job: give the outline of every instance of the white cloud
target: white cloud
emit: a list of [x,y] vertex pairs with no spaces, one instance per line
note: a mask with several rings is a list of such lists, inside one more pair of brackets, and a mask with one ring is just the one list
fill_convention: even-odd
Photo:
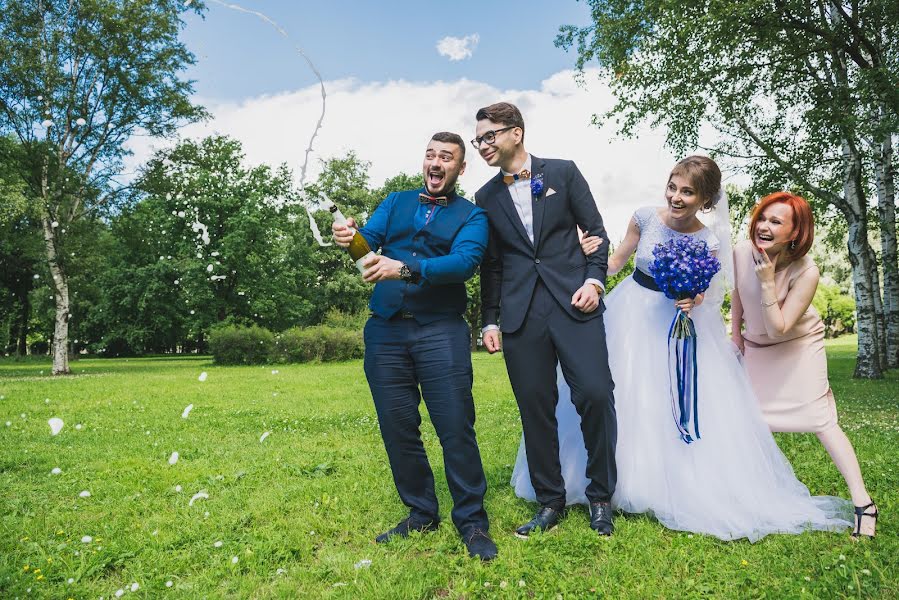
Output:
[[[573,159],[588,181],[614,243],[623,237],[630,215],[640,206],[662,203],[664,185],[675,158],[664,146],[664,133],[645,129],[634,139],[619,139],[614,136],[614,124],[599,128],[591,124],[592,115],[604,113],[614,102],[610,90],[591,73],[586,73],[587,88],[576,85],[571,71],[558,72],[542,82],[539,90],[500,90],[486,83],[469,80],[420,82],[398,81],[364,83],[353,80],[327,81],[327,114],[314,148],[307,180],[312,181],[321,170],[319,160],[355,151],[360,158],[371,162],[371,184],[378,185],[399,172],[415,173],[420,170],[424,150],[431,135],[438,131],[455,131],[467,141],[474,136],[476,110],[501,99],[520,106],[526,121],[526,148],[536,156]],[[298,175],[307,143],[320,112],[320,92],[317,85],[298,90],[270,96],[262,96],[235,103],[197,98],[215,116],[210,122],[184,127],[182,136],[195,139],[218,132],[241,140],[248,163],[276,165],[286,162]],[[459,182],[470,198],[494,173],[468,144],[467,149],[468,166]],[[153,139],[135,137],[131,143],[135,153],[128,165],[132,170],[151,156]]]
[[446,57],[451,61],[458,61],[472,57],[474,51],[479,41],[479,35],[476,33],[460,38],[449,36],[443,38],[438,41],[436,47],[439,54]]

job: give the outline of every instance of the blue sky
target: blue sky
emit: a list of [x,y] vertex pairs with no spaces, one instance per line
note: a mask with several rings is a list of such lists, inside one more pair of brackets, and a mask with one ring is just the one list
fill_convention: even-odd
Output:
[[[536,1],[402,1],[366,2],[359,0],[296,1],[244,0],[237,4],[264,13],[281,25],[312,60],[326,79],[356,78],[364,82],[397,80],[428,81],[468,78],[490,83],[502,89],[527,89],[537,87],[541,81],[552,74],[575,65],[575,54],[555,47],[553,42],[561,24],[583,25],[589,23],[589,8],[576,0]],[[200,96],[232,100],[295,89],[314,83],[314,75],[298,61],[289,42],[261,20],[208,1],[204,19],[188,12],[182,38],[196,55],[199,63],[188,72]],[[436,52],[437,41],[447,36],[462,38],[476,33],[480,38],[470,59],[452,61]]]
[[[612,237],[618,241],[636,207],[661,204],[667,175],[676,160],[664,146],[664,132],[641,129],[636,139],[620,139],[613,126],[595,127],[591,118],[609,109],[615,102],[607,82],[596,69],[585,73],[586,86],[577,84],[573,72],[576,56],[553,45],[561,24],[586,25],[591,21],[587,4],[573,0],[501,2],[363,1],[335,0],[325,2],[258,0],[239,0],[241,7],[266,14],[292,36],[288,41],[258,17],[226,8],[214,0],[205,0],[208,9],[202,18],[188,12],[182,38],[198,59],[185,76],[195,80],[196,100],[208,109],[213,119],[184,127],[179,135],[195,139],[214,134],[228,135],[242,142],[247,164],[288,165],[299,182],[306,149],[322,109],[318,82],[293,46],[298,44],[317,66],[325,81],[327,108],[323,125],[314,141],[306,181],[313,181],[325,160],[352,152],[369,163],[370,184],[377,185],[400,172],[419,173],[426,142],[435,131],[455,131],[468,140],[474,135],[476,109],[504,99],[520,106],[526,120],[526,148],[536,156],[573,159],[586,177]],[[473,193],[496,172],[471,150],[466,170],[459,180],[463,190]],[[156,150],[175,142],[136,136],[128,143],[134,152],[127,167],[135,171]],[[476,35],[478,39],[463,60],[452,60],[438,52],[438,42],[446,37],[464,38]]]

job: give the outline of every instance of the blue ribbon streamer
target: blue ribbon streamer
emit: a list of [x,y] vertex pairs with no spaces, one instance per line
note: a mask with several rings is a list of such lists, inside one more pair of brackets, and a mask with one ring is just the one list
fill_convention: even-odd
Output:
[[673,416],[682,440],[688,444],[700,438],[698,419],[698,383],[697,338],[695,327],[690,317],[678,309],[669,328],[668,338],[669,376]]

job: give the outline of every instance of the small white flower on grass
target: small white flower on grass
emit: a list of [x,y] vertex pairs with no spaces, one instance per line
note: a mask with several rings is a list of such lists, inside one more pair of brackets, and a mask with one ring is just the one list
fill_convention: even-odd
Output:
[[202,372],[199,377],[198,380],[202,382],[206,380],[208,375],[207,374],[206,372]]
[[176,485],[174,489],[175,489],[175,491],[180,493],[182,490],[183,489],[181,485],[179,484],[180,485]]
[[91,543],[93,540],[92,536],[88,535],[86,535],[81,538],[81,542],[84,543]]
[[74,579],[72,578],[68,578],[66,583],[70,585],[74,583]]
[[209,494],[204,490],[202,490],[195,494],[194,494],[189,502],[189,506],[193,506],[194,502],[200,499],[209,499]]
[[91,496],[91,495],[90,491],[86,490],[83,490],[83,491],[79,493],[79,497],[83,498],[87,498]]
[[81,425],[83,424],[76,424],[75,429],[77,430],[81,430],[83,426]]
[[179,458],[179,454],[176,450],[174,453],[173,451],[170,457],[169,456],[168,462],[170,465],[174,465],[178,462]]
[[526,584],[524,580],[522,579],[518,581],[518,586],[522,588],[526,587]]
[[[45,399],[45,404],[49,404],[50,403],[50,399],[48,398]],[[76,341],[77,343],[77,340]]]
[[804,580],[808,582],[809,581],[811,581],[811,577],[807,576],[806,577],[805,575]]
[[347,586],[347,583],[343,582],[337,582],[332,585],[333,589],[334,588]]
[[140,587],[138,583],[137,582],[133,582],[130,587],[130,591],[132,592],[136,592],[139,588]]
[[[184,419],[188,418],[188,417],[194,406],[192,403],[185,407],[182,413],[181,417]],[[205,371],[199,376],[199,381],[205,381],[206,375]]]
[[48,424],[50,427],[51,435],[55,436],[63,429],[64,425],[63,420],[57,417],[53,417],[48,420]]
[[232,557],[231,562],[232,564],[236,564],[239,562],[239,558],[237,556],[233,556],[235,557]]
[[279,370],[272,370],[271,373],[272,375],[276,375],[279,374]]
[[12,423],[10,422],[12,421],[6,421],[6,423],[5,423],[7,427],[10,427]]
[[168,581],[166,581],[165,586],[169,588],[173,586],[173,582],[170,580]]
[[865,568],[863,569],[861,569],[861,573],[865,575],[871,575],[871,571],[869,569]]
[[507,581],[503,580],[500,584],[499,587],[503,589],[505,589],[509,586],[508,585]]
[[372,560],[370,559],[363,559],[353,565],[355,569],[369,568],[372,564]]
[[156,536],[157,536],[159,532],[158,533],[158,529],[154,530],[151,534],[151,535]]
[[61,474],[62,470],[58,467],[54,467],[51,471],[52,476],[53,475],[56,475]]
[[268,431],[265,431],[261,436],[259,440],[260,443],[264,441],[270,434],[272,432]]
[[115,597],[117,597],[118,598],[123,596],[125,592],[124,589],[118,589],[115,593]]
[[204,514],[204,518],[208,518],[210,515],[209,511],[205,511]]
[[215,548],[219,548],[222,547],[223,543],[222,541],[217,541],[213,544]]
[[286,573],[286,570],[282,568],[278,568],[276,571],[276,574],[279,575]]

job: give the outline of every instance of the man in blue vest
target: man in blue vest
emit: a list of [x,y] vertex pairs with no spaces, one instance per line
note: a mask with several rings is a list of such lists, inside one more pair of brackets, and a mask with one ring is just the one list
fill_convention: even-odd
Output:
[[[485,212],[455,193],[455,183],[465,167],[465,146],[461,136],[443,131],[434,135],[426,148],[423,165],[425,188],[392,193],[380,204],[360,231],[372,249],[381,252],[366,259],[363,280],[376,284],[369,305],[372,315],[365,327],[365,369],[396,488],[411,514],[395,527],[375,538],[378,543],[409,535],[411,531],[429,532],[437,529],[440,519],[432,472],[421,440],[419,402],[423,398],[443,448],[446,476],[454,504],[451,516],[471,556],[490,561],[498,552],[488,533],[489,525],[483,502],[487,484],[475,435],[469,327],[463,317],[467,301],[465,281],[474,275],[487,246],[488,226]],[[352,239],[354,223],[350,218],[347,226],[332,225],[334,240],[346,248]]]

